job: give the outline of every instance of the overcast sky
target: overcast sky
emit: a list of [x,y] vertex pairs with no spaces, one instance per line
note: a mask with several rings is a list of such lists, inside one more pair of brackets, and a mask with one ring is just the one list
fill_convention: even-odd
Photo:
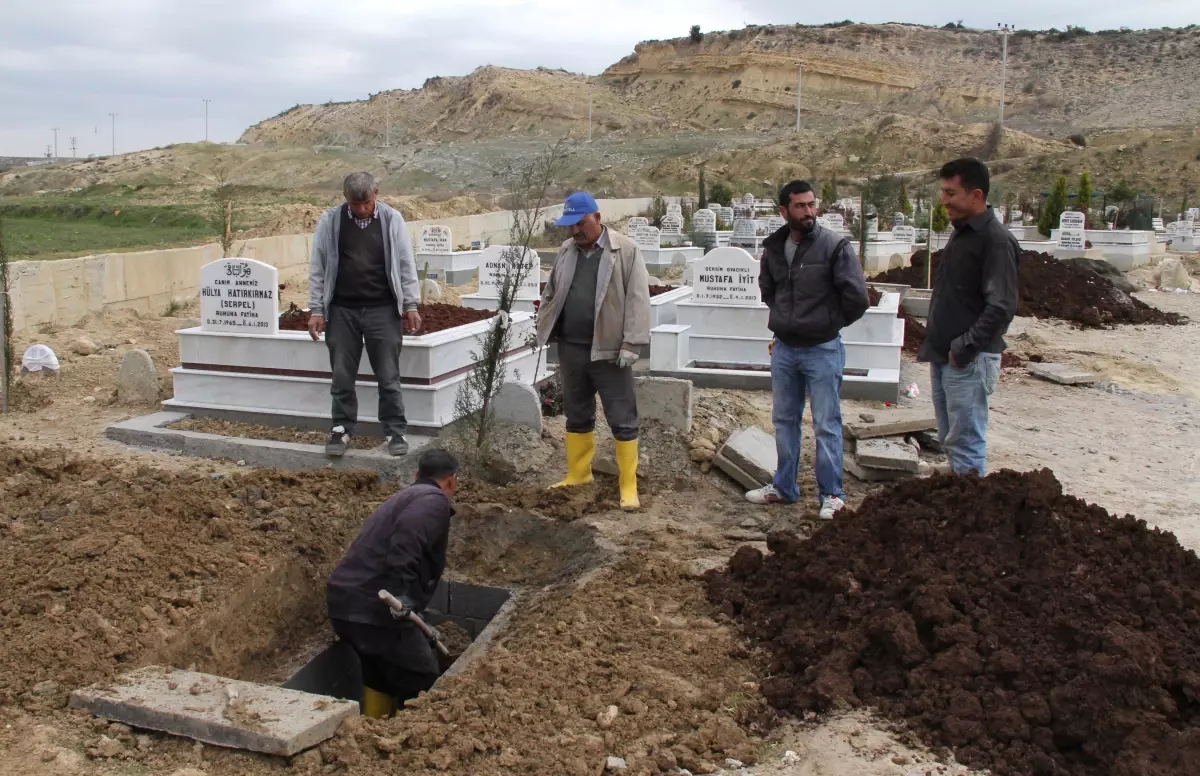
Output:
[[407,0],[54,0],[42,3],[0,0],[0,156],[40,156],[58,128],[58,155],[71,156],[70,137],[77,137],[79,156],[110,153],[113,143],[111,113],[115,113],[117,153],[204,139],[204,98],[209,98],[209,138],[215,141],[234,141],[247,126],[296,104],[361,98],[380,90],[418,87],[428,76],[465,74],[483,64],[526,68],[542,65],[595,75],[630,52],[639,40],[682,37],[694,23],[706,31],[737,28],[752,23],[822,23],[850,16],[860,22],[901,21],[939,25],[961,17],[967,26],[994,27],[998,20],[1037,29],[1075,25],[1091,28],[1182,26],[1200,20],[1200,0],[1098,0],[1082,3],[1011,0],[1004,20],[993,16],[1001,6],[953,11],[937,0],[912,0],[900,3],[866,0],[853,6],[798,4],[777,0],[602,0],[590,4],[557,0],[436,0],[418,5]]

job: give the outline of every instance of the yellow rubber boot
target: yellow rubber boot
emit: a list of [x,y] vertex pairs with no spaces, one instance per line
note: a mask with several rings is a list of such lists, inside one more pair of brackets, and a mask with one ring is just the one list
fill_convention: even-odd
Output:
[[568,466],[568,473],[565,479],[551,486],[555,488],[587,484],[593,482],[592,465],[595,453],[595,432],[581,433],[566,432],[566,454]]
[[637,480],[636,476],[639,459],[639,446],[638,439],[627,441],[615,441],[615,449],[619,475],[620,503],[621,508],[625,510],[635,510],[641,508],[637,490]]
[[372,718],[386,718],[391,717],[395,710],[395,701],[393,697],[380,691],[364,686],[363,691],[363,700],[361,706],[361,715]]

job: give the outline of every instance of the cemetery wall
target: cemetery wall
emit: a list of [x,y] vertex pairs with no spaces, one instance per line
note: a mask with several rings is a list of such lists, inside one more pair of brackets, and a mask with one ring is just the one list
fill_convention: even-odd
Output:
[[[87,315],[108,310],[132,309],[142,313],[160,313],[174,300],[189,299],[200,293],[200,267],[221,257],[221,247],[215,243],[196,247],[125,253],[114,253],[51,261],[20,261],[10,264],[10,295],[14,328],[19,329],[46,324],[72,325]],[[311,233],[249,239],[234,243],[234,255],[261,261],[283,270],[307,264],[311,253]],[[511,211],[498,212],[409,223],[410,234],[417,237],[425,223],[445,224],[451,228],[455,242],[494,241],[507,237],[511,224]],[[649,208],[650,198],[599,200],[604,217],[612,222]],[[547,219],[559,217],[562,208],[560,203],[547,212]]]

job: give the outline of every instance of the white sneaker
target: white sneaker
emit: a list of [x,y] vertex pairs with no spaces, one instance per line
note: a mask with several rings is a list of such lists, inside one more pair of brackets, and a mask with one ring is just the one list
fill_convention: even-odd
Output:
[[828,496],[823,501],[819,513],[819,518],[823,520],[832,520],[837,513],[846,507],[845,500],[835,496]]
[[772,483],[760,488],[748,491],[745,495],[747,501],[757,504],[789,503],[777,490]]

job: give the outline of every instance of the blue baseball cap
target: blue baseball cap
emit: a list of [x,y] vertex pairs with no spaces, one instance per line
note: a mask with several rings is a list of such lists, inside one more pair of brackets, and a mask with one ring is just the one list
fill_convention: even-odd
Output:
[[599,212],[598,204],[591,194],[584,192],[578,192],[569,196],[565,201],[563,215],[556,222],[556,226],[566,226],[575,225],[587,215]]

